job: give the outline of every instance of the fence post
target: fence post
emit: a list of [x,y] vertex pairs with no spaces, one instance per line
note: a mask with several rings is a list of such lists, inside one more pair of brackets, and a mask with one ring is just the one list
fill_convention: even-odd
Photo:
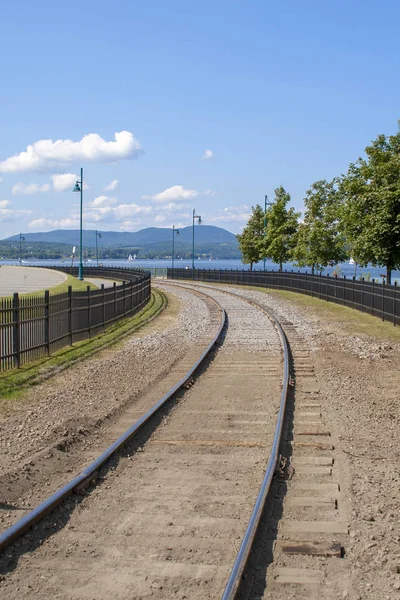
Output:
[[393,310],[393,323],[395,327],[396,325],[396,311],[397,293],[397,283],[395,280],[394,285],[394,291]]
[[354,290],[355,280],[355,276],[353,276],[352,279],[352,307],[354,310]]
[[14,293],[13,296],[13,354],[16,368],[20,368],[20,328],[19,297],[18,293]]
[[44,308],[45,310],[44,335],[46,354],[48,357],[50,354],[50,340],[49,313],[49,290],[45,290],[44,296],[45,306]]
[[116,320],[117,310],[117,297],[116,282],[113,282],[114,300],[114,321]]
[[374,305],[375,287],[375,280],[373,277],[372,282],[372,292],[371,309],[371,313],[374,317]]
[[123,312],[125,318],[126,316],[126,284],[125,279],[122,283],[123,287]]
[[91,338],[91,291],[90,286],[87,286],[88,306],[88,314],[87,312],[88,318],[88,336],[90,340]]
[[364,277],[362,277],[361,280],[361,312],[364,312]]
[[104,284],[101,284],[102,298],[102,313],[103,327],[103,331],[105,331],[106,312],[106,308],[105,293],[105,289]]
[[133,281],[131,278],[130,283],[130,312],[132,313],[134,308],[133,303]]
[[386,320],[385,319],[385,298],[385,279],[383,279],[382,284],[382,321]]
[[72,321],[72,286],[68,286],[68,329],[70,344],[71,347],[73,342]]

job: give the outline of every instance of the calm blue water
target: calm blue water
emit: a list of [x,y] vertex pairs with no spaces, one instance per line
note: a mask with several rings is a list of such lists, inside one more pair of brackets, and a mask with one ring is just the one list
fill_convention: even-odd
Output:
[[[150,259],[137,259],[133,261],[121,260],[104,259],[100,262],[105,266],[112,266],[136,268],[151,269],[151,270],[171,267],[171,260],[165,259],[152,260]],[[249,265],[243,265],[240,260],[216,260],[195,260],[195,267],[199,269],[232,269],[249,270]],[[382,281],[381,275],[385,273],[385,269],[369,266],[366,268],[357,267],[356,274],[357,278],[368,274],[378,282]],[[68,266],[70,261],[38,260],[27,261],[23,260],[23,265],[34,265],[39,266],[58,265]],[[343,262],[340,266],[340,275],[350,278],[355,274],[354,266]],[[175,259],[175,268],[191,268],[191,260],[179,260]],[[291,263],[285,263],[283,269],[291,272],[291,270],[310,273],[310,269],[298,269]],[[266,261],[266,269],[278,271],[279,266],[270,261]],[[0,264],[9,265],[19,265],[19,260],[0,260]],[[392,284],[395,280],[400,284],[400,271],[392,271]],[[335,267],[329,267],[324,270],[323,274],[331,274],[335,271]],[[254,266],[254,270],[263,270],[263,261]],[[85,261],[84,265],[91,266],[96,266],[96,261]],[[76,259],[74,265],[77,266]]]

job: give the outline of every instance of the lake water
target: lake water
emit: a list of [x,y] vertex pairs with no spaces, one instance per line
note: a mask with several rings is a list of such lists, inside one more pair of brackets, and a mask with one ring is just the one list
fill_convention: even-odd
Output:
[[[153,271],[156,269],[165,269],[172,266],[171,260],[165,259],[152,260],[150,259],[138,259],[131,261],[124,260],[102,259],[101,264],[108,266],[138,268],[147,269]],[[239,260],[202,260],[200,259],[195,261],[195,268],[202,269],[220,269],[249,270],[249,265],[245,265]],[[385,272],[385,268],[369,266],[365,268],[357,267],[356,278],[363,276],[367,278],[368,274],[378,282],[382,281],[382,276]],[[70,261],[39,260],[23,260],[23,265],[41,266],[45,267],[49,265],[61,265],[66,266],[70,264]],[[347,263],[340,263],[340,275],[350,278],[355,274],[355,266]],[[191,268],[191,260],[179,260],[175,259],[175,268]],[[285,263],[283,266],[284,270],[289,271],[311,272],[310,269],[298,269],[291,263]],[[280,267],[276,264],[267,260],[265,269],[277,271]],[[0,264],[9,265],[19,265],[19,260],[0,260]],[[392,271],[392,284],[395,280],[400,284],[400,271]],[[335,267],[327,267],[322,274],[331,274],[335,271]],[[253,266],[253,270],[263,270],[263,261]],[[96,260],[84,262],[84,266],[96,266]],[[75,258],[74,265],[78,266],[78,262]]]

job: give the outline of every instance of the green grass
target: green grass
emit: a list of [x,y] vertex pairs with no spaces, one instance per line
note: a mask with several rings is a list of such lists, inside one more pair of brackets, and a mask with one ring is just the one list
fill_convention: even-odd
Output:
[[133,317],[121,320],[107,328],[105,332],[90,340],[86,340],[65,348],[50,356],[24,366],[19,369],[0,374],[0,410],[6,408],[8,401],[20,399],[30,386],[38,384],[56,374],[116,344],[157,316],[167,305],[166,295],[153,288],[149,304]]
[[384,322],[379,318],[360,311],[306,295],[290,291],[270,289],[247,286],[243,286],[247,289],[262,292],[281,297],[301,307],[307,311],[310,309],[314,315],[318,317],[321,321],[328,322],[339,325],[343,330],[352,335],[365,336],[372,338],[390,340],[396,342],[400,342],[400,327],[394,327],[392,323],[386,321]]

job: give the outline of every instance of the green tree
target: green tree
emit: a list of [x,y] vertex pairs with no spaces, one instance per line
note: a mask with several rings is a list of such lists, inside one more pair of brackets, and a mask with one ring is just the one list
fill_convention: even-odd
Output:
[[356,163],[350,165],[347,175],[341,180],[341,191],[344,200],[342,218],[341,223],[345,234],[356,260],[363,266],[370,262],[375,266],[382,266],[386,268],[387,283],[391,283],[391,273],[393,269],[400,268],[400,129],[397,134],[388,137],[380,134],[365,150],[367,158],[359,158]]
[[275,190],[275,196],[274,203],[267,209],[266,214],[267,225],[265,237],[261,239],[261,257],[265,256],[271,259],[279,265],[279,270],[282,271],[283,264],[292,258],[292,251],[296,244],[298,225],[298,220],[300,213],[295,212],[294,208],[286,208],[291,199],[290,194],[286,192],[284,188],[281,186]]
[[344,235],[339,232],[338,225],[338,219],[340,212],[340,196],[337,186],[337,181],[328,182],[324,179],[313,183],[307,192],[304,201],[306,209],[303,223],[300,224],[297,239],[297,244],[293,251],[293,256],[299,267],[311,267],[312,274],[333,263],[337,263],[346,259],[346,254]]
[[261,243],[264,233],[264,212],[259,204],[252,208],[252,213],[247,224],[242,233],[236,236],[238,240],[240,249],[242,254],[242,260],[243,264],[250,264],[250,270],[253,270],[253,264],[258,262],[263,258]]

